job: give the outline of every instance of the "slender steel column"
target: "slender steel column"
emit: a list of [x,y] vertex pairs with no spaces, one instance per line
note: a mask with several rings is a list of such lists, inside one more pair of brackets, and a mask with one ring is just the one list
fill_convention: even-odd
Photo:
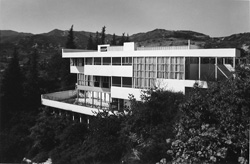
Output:
[[217,72],[217,57],[215,57],[215,79],[216,81],[218,77]]
[[199,79],[200,81],[201,68],[201,57],[199,57],[199,67],[198,72],[199,70],[198,74],[199,72],[198,77],[199,75]]

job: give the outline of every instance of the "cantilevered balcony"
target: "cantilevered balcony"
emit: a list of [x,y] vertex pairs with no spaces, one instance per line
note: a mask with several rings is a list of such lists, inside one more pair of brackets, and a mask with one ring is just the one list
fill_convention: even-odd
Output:
[[41,101],[43,105],[68,111],[70,111],[82,114],[89,115],[96,115],[96,112],[98,112],[98,110],[107,109],[109,108],[109,102],[105,101],[100,101],[100,99],[88,96],[84,97],[84,95],[80,95],[77,99],[77,92],[74,90],[67,90],[69,91],[55,92],[56,93],[43,94],[41,97]]

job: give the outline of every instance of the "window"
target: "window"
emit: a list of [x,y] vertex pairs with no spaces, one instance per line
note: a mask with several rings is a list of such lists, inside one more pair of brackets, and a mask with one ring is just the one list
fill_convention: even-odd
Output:
[[102,77],[102,87],[105,88],[110,88],[110,77]]
[[94,58],[94,65],[101,65],[101,58]]
[[92,58],[86,58],[86,65],[92,65]]
[[100,46],[100,51],[103,52],[107,52],[107,46],[102,46],[101,48]]
[[70,61],[70,65],[73,66],[77,66],[78,65],[77,62],[78,59],[74,58],[71,58]]
[[103,65],[111,65],[111,58],[109,57],[104,57],[103,60]]
[[122,65],[132,65],[132,57],[122,57]]
[[132,78],[130,77],[122,77],[122,87],[127,87],[131,88],[132,86]]
[[77,58],[77,66],[84,66],[84,59],[83,58],[79,58],[78,60]]
[[113,57],[112,60],[112,65],[121,65],[121,57]]
[[121,77],[112,77],[112,86],[116,86],[121,87]]
[[100,87],[100,76],[95,76],[93,78],[95,88],[96,87]]
[[84,85],[84,74],[78,74],[78,85]]
[[134,78],[134,87],[137,88],[142,88],[147,89],[151,87],[155,78],[156,78],[156,57],[144,57],[146,58],[141,57],[138,57],[134,58]]
[[84,75],[84,85],[87,86],[93,86],[92,76],[88,75]]
[[185,79],[193,80],[197,80],[199,79],[199,75],[198,71],[199,67],[199,58],[197,57],[186,57],[185,60]]

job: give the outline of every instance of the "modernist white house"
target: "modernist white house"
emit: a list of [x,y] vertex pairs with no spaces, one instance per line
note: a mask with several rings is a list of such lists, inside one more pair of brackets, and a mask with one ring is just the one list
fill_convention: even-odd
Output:
[[100,109],[119,108],[129,105],[129,94],[133,94],[136,99],[140,100],[141,90],[155,87],[159,87],[177,92],[179,91],[184,93],[197,82],[202,88],[207,88],[207,81],[214,81],[229,78],[234,70],[241,52],[235,48],[221,49],[199,49],[190,45],[186,46],[162,47],[136,47],[133,42],[128,42],[121,46],[99,45],[97,51],[62,49],[62,58],[70,58],[71,65],[70,72],[77,74],[76,90],[65,91],[47,94],[42,95],[42,104],[48,106],[87,115],[96,115],[92,112]]

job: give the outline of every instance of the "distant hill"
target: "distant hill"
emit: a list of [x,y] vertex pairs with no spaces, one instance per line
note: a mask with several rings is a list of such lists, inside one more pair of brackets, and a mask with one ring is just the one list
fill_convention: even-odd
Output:
[[155,30],[144,33],[141,33],[135,34],[130,37],[132,41],[136,42],[139,46],[171,46],[186,45],[188,40],[192,40],[192,43],[197,45],[202,46],[205,44],[205,41],[210,39],[211,38],[207,35],[201,33],[190,31],[171,31],[163,29],[155,29]]
[[7,30],[0,30],[0,43],[4,43],[8,42],[13,43],[18,43],[20,39],[22,39],[24,37],[34,35],[30,33],[15,32],[17,31]]
[[240,34],[235,34],[225,37],[218,37],[212,38],[206,42],[206,48],[240,48],[245,50],[246,51],[250,52],[250,33],[238,33]]
[[[156,29],[151,31],[134,34],[130,36],[130,41],[134,42],[139,46],[170,46],[187,45],[189,39],[191,43],[196,45],[202,48],[239,48],[243,50],[248,53],[250,53],[250,33],[242,33],[224,37],[211,37],[207,35],[198,32],[182,30],[177,31],[173,31],[162,29]],[[5,63],[6,64],[8,57],[12,54],[14,46],[19,48],[20,57],[21,61],[27,61],[27,56],[31,51],[32,47],[36,45],[38,50],[41,61],[47,59],[49,60],[53,54],[57,53],[60,54],[60,50],[64,47],[67,39],[68,30],[63,30],[55,29],[49,32],[39,34],[25,33],[8,30],[0,30],[0,55],[1,69]],[[89,36],[92,35],[94,40],[96,34],[92,32],[82,31],[74,31],[75,39],[78,49],[86,49]],[[110,43],[112,39],[112,34],[106,34],[106,43]],[[118,41],[122,36],[117,36]]]

